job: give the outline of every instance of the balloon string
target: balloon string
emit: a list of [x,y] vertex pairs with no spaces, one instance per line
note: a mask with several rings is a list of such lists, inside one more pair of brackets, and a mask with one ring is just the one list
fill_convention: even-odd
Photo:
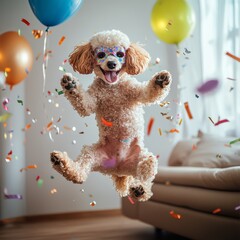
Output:
[[46,78],[46,72],[48,61],[47,45],[48,33],[48,29],[50,28],[47,28],[45,32],[44,42],[43,53],[43,63],[42,67],[43,71],[43,96],[45,92]]

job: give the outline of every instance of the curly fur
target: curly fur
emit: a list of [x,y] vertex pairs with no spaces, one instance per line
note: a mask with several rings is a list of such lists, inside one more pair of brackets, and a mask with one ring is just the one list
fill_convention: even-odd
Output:
[[[106,82],[100,66],[95,65],[93,50],[99,44],[106,46],[111,45],[114,41],[114,45],[125,46],[122,42],[122,34],[118,34],[114,29],[112,34],[108,34],[107,38],[109,41],[105,42],[105,32],[99,33],[92,38],[90,43],[82,46],[78,46],[70,56],[70,62],[75,70],[81,73],[89,73],[92,68],[96,76],[93,82],[89,87],[87,91],[84,91],[77,79],[68,74],[64,76],[61,83],[63,87],[64,93],[77,112],[83,117],[95,113],[99,132],[99,138],[98,142],[90,146],[84,146],[79,156],[73,162],[66,153],[55,151],[51,153],[51,160],[55,169],[67,179],[75,183],[81,183],[85,181],[90,171],[98,171],[104,174],[111,175],[117,190],[121,196],[130,196],[140,201],[146,201],[152,196],[151,187],[158,167],[157,158],[150,152],[144,146],[143,140],[144,136],[144,113],[143,106],[160,102],[166,97],[170,89],[171,80],[171,76],[166,70],[155,74],[148,82],[141,83],[131,76],[143,72],[146,68],[150,59],[149,55],[143,48],[136,44],[130,44],[126,50],[126,61],[118,74],[117,81],[113,83]],[[106,126],[105,122],[112,123]],[[114,59],[111,55],[111,60]]]

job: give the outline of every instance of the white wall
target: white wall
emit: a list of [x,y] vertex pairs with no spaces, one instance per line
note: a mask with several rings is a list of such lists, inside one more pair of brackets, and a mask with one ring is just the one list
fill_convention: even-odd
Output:
[[[50,167],[49,153],[55,150],[67,151],[72,158],[76,158],[84,144],[91,144],[97,141],[98,133],[94,116],[86,118],[80,118],[64,97],[55,95],[55,88],[60,89],[59,81],[62,75],[58,68],[64,60],[77,44],[87,40],[96,32],[111,29],[118,29],[127,34],[131,41],[144,43],[154,62],[158,56],[161,60],[160,65],[155,66],[148,70],[142,75],[137,77],[141,81],[149,80],[156,71],[167,69],[173,74],[174,82],[171,92],[167,100],[172,101],[177,95],[177,78],[175,46],[165,44],[157,40],[150,27],[150,16],[155,0],[146,1],[142,0],[114,0],[86,0],[77,14],[66,22],[50,29],[52,33],[49,37],[49,49],[53,52],[48,64],[46,90],[54,93],[55,97],[52,97],[54,104],[49,104],[42,94],[43,79],[42,70],[42,58],[34,62],[34,66],[25,83],[26,105],[31,111],[31,115],[26,117],[26,123],[30,123],[32,118],[36,117],[37,121],[26,134],[26,165],[37,164],[38,168],[26,171],[26,183],[27,215],[77,211],[82,211],[120,208],[120,199],[115,191],[109,178],[97,173],[91,173],[87,181],[82,185],[76,185],[67,181]],[[16,30],[20,27],[23,35],[27,38],[33,49],[35,57],[43,51],[43,38],[36,40],[31,34],[32,29],[46,29],[38,21],[32,12],[27,1],[2,0],[0,12],[1,31]],[[173,144],[173,139],[166,137],[164,130],[168,130],[173,127],[172,123],[161,116],[160,112],[168,111],[157,106],[146,107],[145,122],[146,126],[150,117],[154,117],[155,121],[151,135],[145,137],[145,144],[153,153],[160,156],[159,161],[160,165],[165,165],[170,150]],[[62,136],[53,134],[54,142],[51,141],[48,135],[42,135],[40,132],[53,117],[56,122],[61,115],[63,119],[57,124],[64,133]],[[85,89],[93,79],[93,75],[87,76],[81,76],[76,74]],[[44,181],[42,188],[38,187],[35,178],[39,175]],[[77,128],[76,132],[63,130],[63,125]],[[176,116],[176,104],[171,103],[171,115]],[[32,24],[28,27],[21,23],[21,18],[25,18]],[[62,36],[67,37],[62,46],[58,46],[58,42]],[[94,208],[88,205],[93,199],[97,204]],[[49,190],[57,188],[57,193],[52,195]],[[160,136],[158,132],[160,126],[165,136]],[[67,71],[72,71],[71,67],[65,65]],[[76,140],[77,144],[73,145],[71,140]],[[59,103],[59,108],[55,108],[55,103]],[[84,130],[83,136],[77,133]],[[85,190],[84,194],[81,189]]]

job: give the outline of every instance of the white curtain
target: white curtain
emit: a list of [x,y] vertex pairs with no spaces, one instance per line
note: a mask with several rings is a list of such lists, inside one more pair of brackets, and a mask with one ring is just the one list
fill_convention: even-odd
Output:
[[[182,137],[188,137],[195,136],[199,130],[223,136],[229,135],[233,136],[240,137],[240,62],[226,55],[226,51],[240,58],[240,0],[188,0],[189,4],[193,7],[196,17],[196,25],[192,35],[180,44],[178,62],[180,79],[179,90],[179,97],[181,101],[180,111],[182,112],[183,123],[182,126]],[[196,88],[205,82],[214,79],[219,80],[219,87],[211,93],[202,95],[197,92]],[[184,102],[188,102],[191,111],[194,119],[189,119],[184,107]],[[230,121],[216,126],[210,121],[209,116],[215,123],[220,119],[227,119]]]

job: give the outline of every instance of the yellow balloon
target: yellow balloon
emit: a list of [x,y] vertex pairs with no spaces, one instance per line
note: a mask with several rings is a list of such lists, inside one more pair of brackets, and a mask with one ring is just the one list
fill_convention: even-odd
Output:
[[152,10],[151,21],[151,25],[153,32],[157,35],[159,39],[167,43],[174,44],[178,44],[183,40],[190,35],[195,25],[195,15],[193,9],[188,4],[186,0],[157,0]]

